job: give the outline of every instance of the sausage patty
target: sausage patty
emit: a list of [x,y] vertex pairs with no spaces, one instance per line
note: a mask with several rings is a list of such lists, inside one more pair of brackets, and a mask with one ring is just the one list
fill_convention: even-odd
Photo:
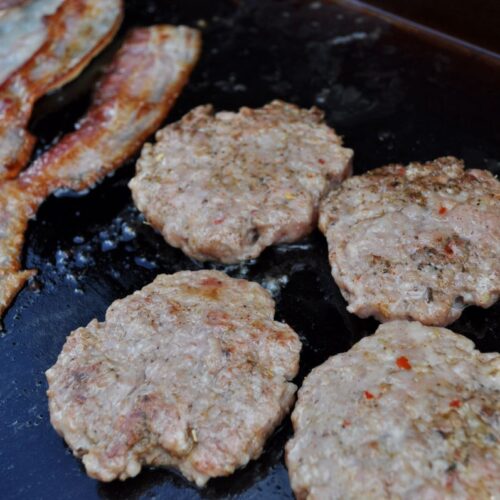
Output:
[[373,336],[364,338],[347,353],[336,355],[312,371],[302,386],[292,418],[295,434],[287,446],[286,458],[293,489],[299,499],[435,499],[491,499],[500,491],[500,354],[483,354],[475,350],[472,341],[443,328],[427,327],[416,322],[394,321],[382,325]]
[[55,365],[47,371],[49,404],[52,424],[78,457],[82,457],[87,474],[104,482],[138,475],[143,465],[175,467],[201,487],[212,477],[229,475],[238,467],[259,456],[266,440],[290,409],[297,388],[290,381],[297,374],[301,344],[297,335],[286,325],[273,320],[274,303],[269,294],[257,284],[231,278],[218,271],[186,272],[158,276],[150,285],[110,306],[102,323],[95,320],[71,333]]
[[321,205],[320,226],[328,241],[330,261],[334,278],[349,304],[347,310],[362,317],[374,316],[381,321],[396,319],[413,319],[429,325],[446,325],[456,320],[466,305],[490,306],[498,299],[500,292],[500,182],[487,170],[464,170],[463,162],[450,156],[423,164],[413,163],[407,166],[391,165],[373,170],[363,175],[350,178],[339,188],[331,192]]
[[322,112],[316,108],[305,110],[281,101],[275,101],[259,109],[241,108],[239,112],[214,112],[211,105],[197,107],[178,122],[170,125],[157,133],[155,145],[146,144],[137,165],[137,175],[130,183],[134,201],[151,225],[162,233],[168,243],[194,258],[232,263],[257,257],[264,248],[277,243],[297,241],[316,227],[320,197],[350,174],[352,151],[341,146],[342,141],[324,122]]

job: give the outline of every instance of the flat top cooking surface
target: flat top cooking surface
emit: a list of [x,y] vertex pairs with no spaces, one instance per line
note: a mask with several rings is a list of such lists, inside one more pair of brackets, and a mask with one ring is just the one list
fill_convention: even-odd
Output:
[[[428,160],[448,153],[465,159],[467,166],[482,167],[500,174],[500,117],[499,68],[471,56],[450,52],[378,20],[336,5],[314,2],[283,0],[202,1],[170,0],[128,0],[124,28],[161,22],[182,23],[203,28],[204,46],[201,61],[168,120],[176,120],[195,105],[211,102],[218,109],[236,109],[242,105],[259,106],[278,97],[307,107],[316,104],[326,111],[328,121],[345,139],[345,144],[355,150],[355,173],[396,161]],[[133,173],[133,159],[114,176],[84,195],[52,197],[43,205],[36,220],[30,224],[25,251],[25,267],[41,269],[37,278],[23,290],[6,316],[0,343],[0,461],[2,498],[106,498],[293,498],[283,460],[283,447],[292,430],[288,419],[269,441],[263,456],[229,478],[212,480],[204,490],[198,490],[174,472],[151,469],[124,483],[101,484],[89,478],[50,426],[44,373],[55,361],[68,333],[96,317],[101,319],[112,301],[148,284],[157,274],[201,267],[170,246],[144,222],[132,203],[126,183]],[[258,260],[240,266],[218,267],[233,275],[257,281],[275,293],[278,319],[287,321],[300,335],[304,344],[298,383],[315,366],[374,331],[378,323],[350,316],[330,274],[325,239],[317,232],[299,244],[269,248]],[[113,48],[95,62],[77,81],[39,102],[31,128],[40,139],[37,155],[70,128],[88,105],[90,84]],[[485,310],[470,308],[451,328],[472,338],[482,351],[500,350],[500,305]]]

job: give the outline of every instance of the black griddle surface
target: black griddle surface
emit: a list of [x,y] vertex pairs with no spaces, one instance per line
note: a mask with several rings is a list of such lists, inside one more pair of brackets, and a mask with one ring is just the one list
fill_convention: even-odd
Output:
[[[451,52],[382,21],[333,4],[285,0],[200,1],[172,0],[128,0],[124,28],[155,23],[182,23],[203,28],[204,48],[199,66],[167,121],[176,120],[194,106],[210,102],[218,109],[236,109],[242,105],[259,106],[277,97],[308,107],[315,104],[324,109],[329,123],[345,138],[345,144],[355,150],[355,174],[392,162],[422,161],[449,154],[464,158],[468,167],[486,168],[500,174],[500,117],[499,68],[469,54]],[[2,473],[0,496],[5,499],[226,498],[293,498],[283,460],[283,445],[292,433],[288,419],[269,441],[263,456],[229,478],[213,480],[201,491],[172,471],[148,470],[123,483],[101,484],[87,477],[81,465],[50,426],[44,373],[55,361],[68,333],[96,317],[101,319],[110,303],[149,283],[157,274],[201,267],[167,244],[141,218],[131,201],[127,183],[133,172],[134,159],[116,174],[85,195],[51,197],[41,208],[36,221],[30,224],[24,258],[25,267],[41,269],[37,278],[22,291],[6,316],[0,343],[0,469]],[[287,321],[300,335],[304,345],[298,382],[314,367],[376,329],[376,322],[350,316],[330,274],[325,240],[318,232],[299,244],[270,248],[257,260],[241,266],[223,267],[229,274],[255,280],[274,291],[278,319]],[[109,59],[114,45],[75,82],[39,102],[32,123],[32,130],[40,138],[37,155],[70,128],[88,105],[90,86],[103,62]],[[470,308],[451,328],[472,338],[482,351],[500,350],[500,305],[485,310]]]

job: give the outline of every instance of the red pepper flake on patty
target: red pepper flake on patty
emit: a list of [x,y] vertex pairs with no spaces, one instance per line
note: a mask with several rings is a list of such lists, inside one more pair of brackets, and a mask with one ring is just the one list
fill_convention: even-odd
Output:
[[449,404],[450,407],[455,408],[460,408],[462,404],[460,400],[456,399],[454,400],[452,400]]
[[410,370],[413,368],[412,367],[407,357],[403,356],[401,356],[396,359],[396,365],[401,369],[406,370]]
[[370,392],[368,391],[364,391],[364,397],[368,400],[374,399],[375,396]]
[[450,256],[451,256],[455,253],[454,252],[450,244],[451,243],[447,243],[444,248],[446,254]]
[[447,208],[443,206],[442,205],[439,209],[439,214],[442,215],[446,214],[447,212]]

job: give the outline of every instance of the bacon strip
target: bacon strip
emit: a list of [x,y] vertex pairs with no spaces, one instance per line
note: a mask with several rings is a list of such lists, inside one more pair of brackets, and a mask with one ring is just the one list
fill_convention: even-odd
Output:
[[52,21],[56,12],[64,0],[32,0],[28,2],[19,0],[0,0],[0,83],[4,82],[12,73],[28,61],[43,45],[50,38]]
[[0,187],[0,317],[34,271],[22,271],[20,258],[27,224],[45,198],[60,188],[79,190],[88,188],[121,165],[126,158],[135,153],[149,135],[160,126],[185,84],[199,56],[201,41],[198,31],[185,27],[156,26],[149,28],[138,28],[131,32],[109,68],[97,86],[91,107],[84,118],[77,123],[75,131],[63,137],[61,141],[43,155],[16,179],[4,182]]
[[121,22],[123,15],[122,0],[65,0],[58,10],[50,19],[49,27],[50,31],[49,39],[29,61],[11,75],[0,87],[0,180],[15,177],[19,171],[28,161],[36,139],[26,130],[36,100],[51,90],[60,86],[77,76],[96,54],[100,52],[113,38]]

